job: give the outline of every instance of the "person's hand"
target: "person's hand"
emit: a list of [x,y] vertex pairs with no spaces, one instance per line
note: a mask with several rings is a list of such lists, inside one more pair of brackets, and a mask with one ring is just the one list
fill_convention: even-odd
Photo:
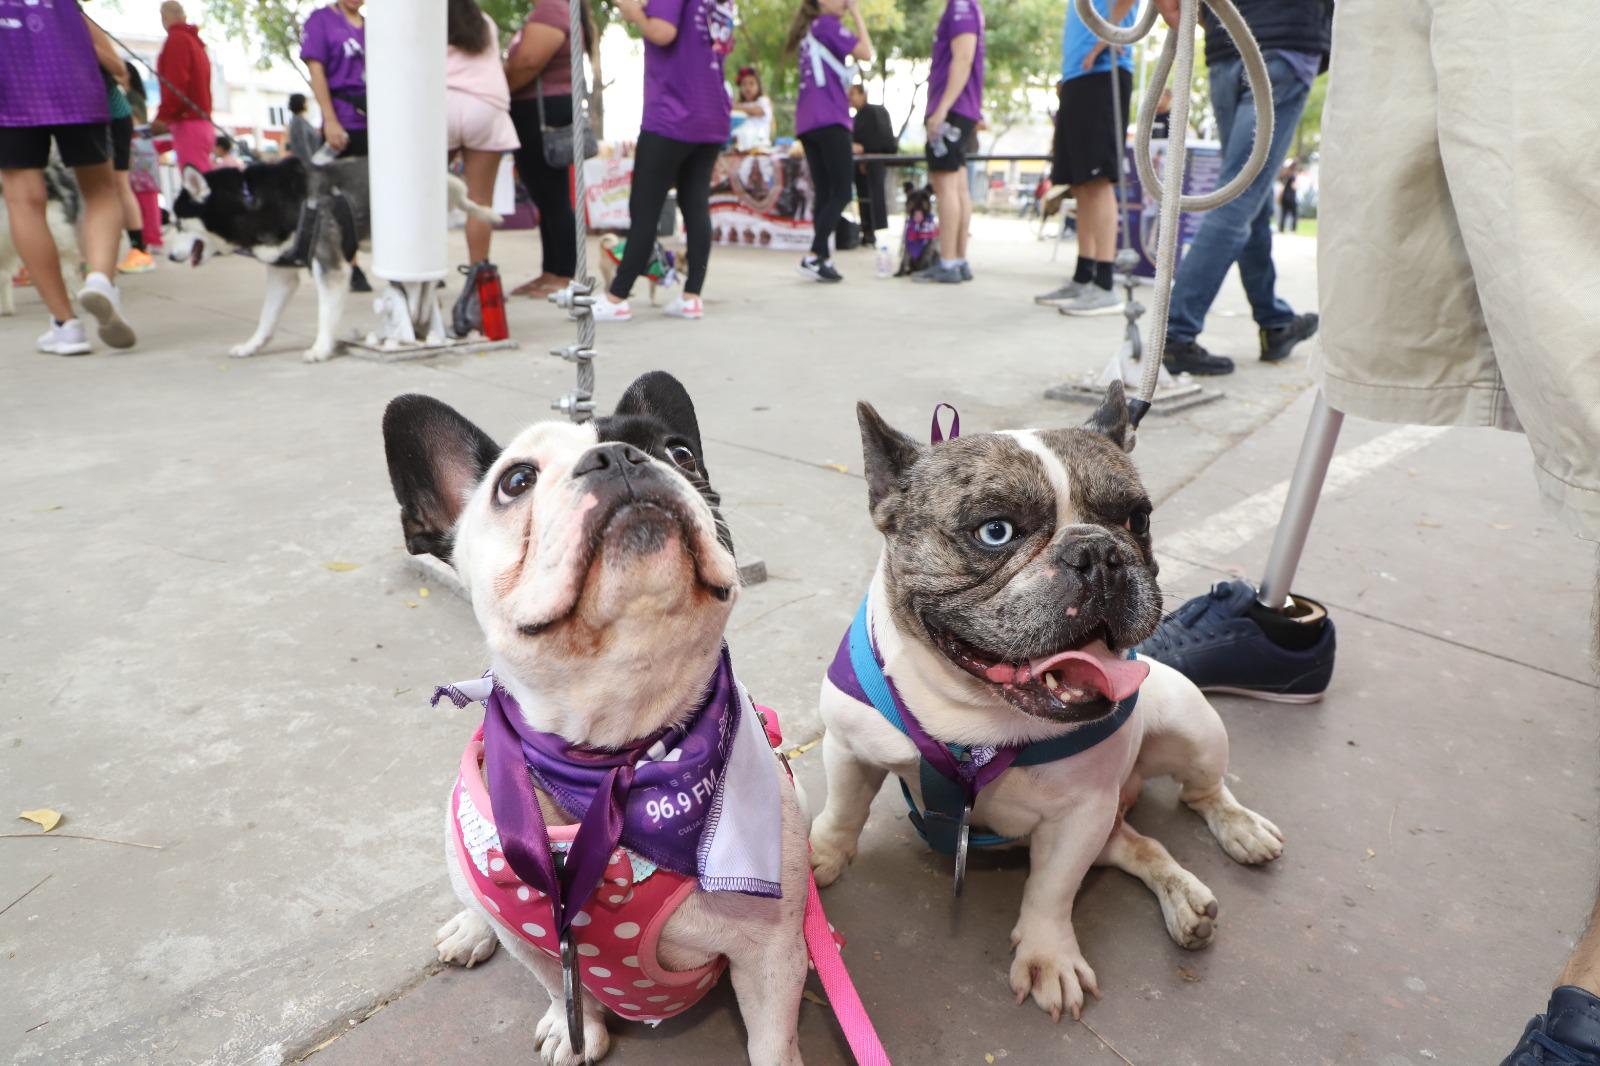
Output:
[[169,129],[168,125],[162,120],[157,119],[150,122],[149,126],[149,130],[152,135],[159,136],[167,133]]
[[325,120],[323,133],[325,142],[334,152],[342,152],[349,144],[349,134],[335,117],[329,116]]
[[1180,0],[1154,0],[1155,7],[1168,24],[1174,28],[1178,28],[1180,16],[1179,12]]
[[859,0],[845,0],[845,5],[848,12],[854,13],[858,11],[859,7]]
[[854,155],[860,155],[865,154],[865,150],[864,145],[857,143],[852,143],[852,150]]
[[947,112],[940,110],[929,114],[925,124],[928,138],[930,142],[941,135],[941,131],[947,119]]

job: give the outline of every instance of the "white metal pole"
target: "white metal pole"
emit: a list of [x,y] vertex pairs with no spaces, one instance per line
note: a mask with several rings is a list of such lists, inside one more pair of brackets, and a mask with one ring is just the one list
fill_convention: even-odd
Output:
[[446,170],[446,4],[441,0],[379,0],[366,6],[367,89],[374,273],[385,280],[410,283],[443,281],[448,269]]

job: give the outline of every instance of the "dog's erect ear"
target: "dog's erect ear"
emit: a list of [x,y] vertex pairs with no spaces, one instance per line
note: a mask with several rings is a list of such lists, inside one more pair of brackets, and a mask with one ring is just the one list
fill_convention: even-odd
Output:
[[387,461],[393,490],[401,507],[401,521],[407,549],[411,554],[431,553],[447,563],[451,559],[454,526],[470,494],[500,454],[499,445],[447,404],[423,395],[407,394],[392,400],[384,413],[383,428]]
[[192,165],[186,165],[183,170],[182,179],[182,187],[196,203],[203,203],[209,195],[210,187],[204,174]]
[[893,523],[887,510],[880,513],[880,505],[893,499],[901,491],[904,474],[919,458],[923,448],[916,441],[887,424],[869,403],[860,400],[857,405],[857,414],[863,442],[864,469],[869,491],[869,508],[881,531],[888,532]]
[[1102,402],[1084,424],[1083,428],[1107,437],[1123,450],[1127,450],[1127,432],[1129,428],[1129,410],[1122,380],[1113,380],[1108,387]]
[[933,185],[930,183],[925,185],[923,190],[925,194],[931,198],[935,195],[935,190]]
[[913,182],[909,181],[905,181],[903,184],[903,192],[907,195],[911,194],[917,189]]
[[616,416],[649,416],[659,420],[672,432],[688,440],[697,457],[703,457],[703,449],[694,406],[684,386],[672,375],[663,371],[652,371],[636,379],[625,391],[614,412]]

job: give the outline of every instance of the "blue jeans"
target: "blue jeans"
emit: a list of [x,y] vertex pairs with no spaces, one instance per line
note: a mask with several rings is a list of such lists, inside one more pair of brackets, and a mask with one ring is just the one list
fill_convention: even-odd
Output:
[[[1207,213],[1176,274],[1167,333],[1174,340],[1193,341],[1201,334],[1206,316],[1232,265],[1237,262],[1255,322],[1264,329],[1285,326],[1294,318],[1293,308],[1275,295],[1276,272],[1271,257],[1274,182],[1280,165],[1289,149],[1310,90],[1286,59],[1269,51],[1264,55],[1272,88],[1275,119],[1271,150],[1259,176],[1239,197]],[[1222,149],[1221,181],[1225,183],[1242,170],[1250,154],[1256,124],[1254,106],[1241,61],[1235,57],[1210,68],[1211,99],[1218,123]]]

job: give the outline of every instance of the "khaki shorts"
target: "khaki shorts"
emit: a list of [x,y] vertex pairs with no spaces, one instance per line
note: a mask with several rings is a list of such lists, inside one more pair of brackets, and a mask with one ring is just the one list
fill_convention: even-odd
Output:
[[1322,352],[1315,368],[1330,405],[1349,414],[1381,421],[1521,429],[1531,442],[1540,489],[1579,536],[1600,540],[1600,133],[1593,102],[1600,57],[1591,18],[1563,2],[1508,4],[1500,0],[1338,0],[1323,134],[1319,214],[1319,276]]

